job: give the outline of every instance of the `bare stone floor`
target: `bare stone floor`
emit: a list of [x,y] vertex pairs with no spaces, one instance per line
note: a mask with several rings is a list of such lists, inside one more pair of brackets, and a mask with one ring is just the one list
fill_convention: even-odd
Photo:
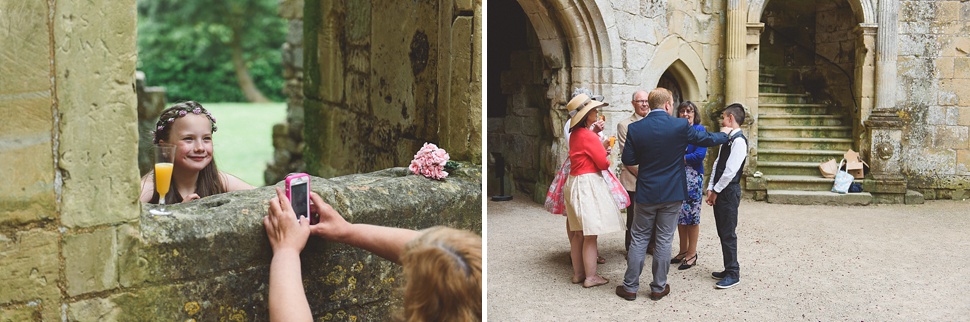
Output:
[[[697,266],[681,272],[672,266],[668,279],[671,294],[657,302],[649,300],[650,256],[641,277],[641,287],[636,300],[629,302],[614,295],[615,287],[621,283],[626,266],[623,248],[623,234],[618,232],[599,237],[599,250],[608,262],[599,266],[599,274],[612,281],[608,285],[587,289],[570,283],[571,269],[564,217],[548,214],[541,206],[521,196],[510,202],[487,202],[487,313],[490,321],[596,320],[649,321],[713,320],[912,321],[970,320],[970,204],[966,201],[928,201],[922,205],[881,205],[851,207],[779,205],[747,200],[742,201],[738,228],[741,283],[732,289],[716,290],[710,273],[723,267],[711,206],[703,206]],[[678,250],[675,234],[673,252]]]

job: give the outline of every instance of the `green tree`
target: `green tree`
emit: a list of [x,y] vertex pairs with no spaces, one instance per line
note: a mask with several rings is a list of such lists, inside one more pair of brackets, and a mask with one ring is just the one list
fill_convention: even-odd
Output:
[[281,90],[283,85],[280,49],[286,34],[286,26],[283,19],[276,15],[277,0],[151,0],[138,2],[139,24],[139,68],[145,71],[150,85],[165,86],[172,100],[235,101],[265,102],[269,100],[261,89],[268,90],[269,96],[276,100],[283,100]]

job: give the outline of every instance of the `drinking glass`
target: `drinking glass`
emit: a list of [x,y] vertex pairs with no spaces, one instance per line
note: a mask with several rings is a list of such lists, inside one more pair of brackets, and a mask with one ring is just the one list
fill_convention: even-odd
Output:
[[174,165],[174,160],[176,148],[174,145],[166,144],[158,144],[154,146],[154,158],[155,162],[154,166],[155,184],[155,188],[159,195],[159,208],[149,210],[152,215],[170,215],[173,213],[165,209],[165,197],[170,190],[172,173]]

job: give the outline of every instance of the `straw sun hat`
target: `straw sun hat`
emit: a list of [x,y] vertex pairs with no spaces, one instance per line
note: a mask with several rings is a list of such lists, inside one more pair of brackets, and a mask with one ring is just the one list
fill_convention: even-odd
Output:
[[585,94],[578,94],[569,101],[567,105],[567,109],[570,116],[570,128],[574,127],[584,119],[590,110],[600,107],[608,106],[608,104],[603,102],[598,101]]

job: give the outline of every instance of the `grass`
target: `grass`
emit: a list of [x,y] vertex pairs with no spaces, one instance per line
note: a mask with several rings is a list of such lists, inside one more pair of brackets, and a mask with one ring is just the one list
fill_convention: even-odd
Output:
[[210,111],[217,120],[218,131],[213,135],[213,154],[219,170],[233,175],[254,186],[261,186],[265,185],[263,174],[268,163],[273,160],[274,149],[272,145],[272,128],[275,124],[284,122],[286,118],[286,103],[202,103],[204,107]]

